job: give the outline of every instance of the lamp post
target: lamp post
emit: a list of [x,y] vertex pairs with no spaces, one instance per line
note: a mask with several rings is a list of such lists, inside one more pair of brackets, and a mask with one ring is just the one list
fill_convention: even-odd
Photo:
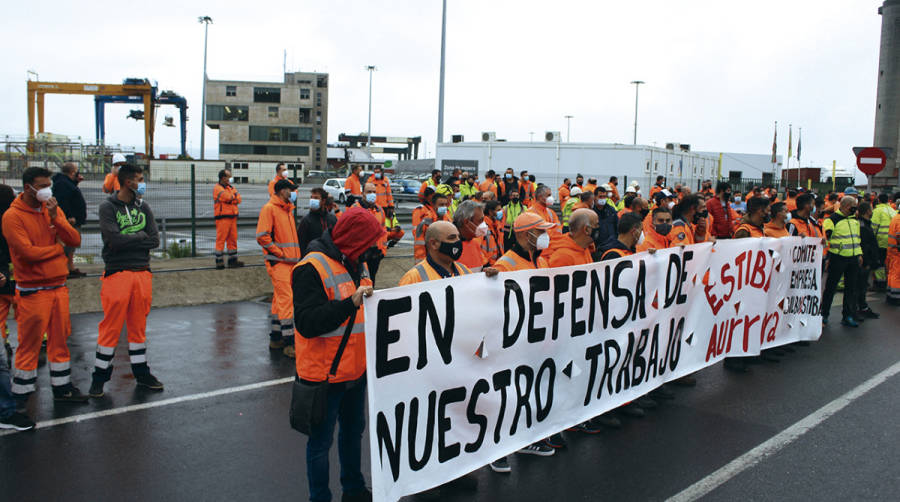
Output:
[[565,115],[564,118],[566,118],[567,122],[567,134],[566,138],[567,144],[570,140],[570,125],[571,119],[575,116],[571,115]]
[[367,140],[367,150],[371,156],[371,128],[372,106],[372,79],[373,73],[377,68],[373,65],[369,65],[364,68],[369,71],[369,94],[368,117]]
[[205,100],[206,96],[207,76],[207,51],[208,25],[213,22],[212,18],[208,16],[198,17],[198,22],[204,25],[204,45],[203,68],[203,78],[201,118],[201,150],[200,154],[201,160],[205,160],[205,125],[206,105]]
[[638,80],[634,80],[636,81],[631,81],[631,84],[635,85],[635,108],[634,129],[633,144],[636,145],[638,118],[638,95],[639,85],[643,84],[646,82]]
[[444,104],[445,60],[446,34],[446,19],[447,1],[443,0],[442,13],[441,45],[440,66],[439,97],[438,122],[437,139],[438,144],[443,143],[443,126]]

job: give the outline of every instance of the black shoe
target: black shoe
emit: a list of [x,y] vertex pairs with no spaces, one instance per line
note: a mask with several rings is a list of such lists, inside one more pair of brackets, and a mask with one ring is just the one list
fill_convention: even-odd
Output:
[[343,493],[341,498],[342,502],[370,502],[373,500],[371,491],[366,488],[362,490],[357,492],[349,493]]
[[747,366],[745,362],[740,359],[744,358],[726,358],[723,366],[726,370],[738,373],[749,373],[750,370]]
[[151,390],[158,391],[162,391],[164,388],[163,384],[159,381],[156,377],[149,373],[140,376],[136,376],[136,382],[139,387],[145,387]]
[[876,319],[880,318],[880,314],[877,313],[871,310],[871,308],[866,308],[866,309],[858,311],[856,318],[858,319],[867,318],[872,319]]
[[499,473],[511,473],[511,467],[506,456],[501,458],[494,461],[489,464],[492,471]]
[[81,403],[85,403],[89,400],[89,396],[80,392],[73,384],[67,384],[69,385],[58,387],[53,389],[54,401],[58,402]]
[[228,265],[229,268],[237,268],[244,267],[245,263],[239,260],[235,259],[236,260],[229,260]]
[[0,418],[0,429],[11,429],[19,431],[24,431],[33,429],[35,426],[35,422],[31,420],[28,416],[18,412],[14,412],[9,416],[4,418]]
[[643,409],[634,402],[630,403],[622,406],[617,409],[617,410],[624,415],[634,418],[643,418],[646,414]]
[[597,423],[592,420],[588,420],[568,429],[568,431],[585,433],[586,434],[597,434],[603,430],[603,426]]
[[696,378],[691,375],[687,375],[680,378],[670,383],[674,385],[684,387],[692,387],[696,386],[697,382]]
[[610,412],[608,412],[593,418],[591,421],[604,427],[609,428],[618,429],[622,427],[621,421]]
[[647,396],[642,396],[634,401],[640,408],[645,409],[654,409],[659,406],[658,402],[651,398]]
[[100,398],[104,396],[104,382],[99,381],[97,380],[93,380],[91,385],[89,389],[88,395],[93,398]]
[[543,441],[548,446],[555,449],[559,449],[567,446],[567,441],[561,433],[555,433]]
[[225,264],[223,263],[217,262],[215,267],[217,271],[218,270],[224,270],[225,268]]
[[671,400],[675,398],[675,393],[668,388],[664,385],[652,391],[648,394],[651,397],[658,400]]
[[545,444],[543,440],[541,440],[517,451],[517,453],[541,456],[550,456],[554,455],[555,451],[554,449]]

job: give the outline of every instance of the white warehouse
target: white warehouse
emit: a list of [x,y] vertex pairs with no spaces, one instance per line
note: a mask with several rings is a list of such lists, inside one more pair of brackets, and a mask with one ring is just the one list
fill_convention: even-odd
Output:
[[[658,175],[666,176],[668,184],[683,183],[696,187],[705,179],[715,179],[718,175],[720,155],[687,151],[677,144],[671,149],[651,146],[596,143],[569,143],[558,141],[532,142],[484,141],[476,142],[442,143],[437,145],[435,166],[447,174],[457,167],[465,170],[477,172],[480,179],[491,169],[499,174],[511,167],[517,175],[524,169],[536,176],[536,181],[556,187],[567,177],[574,180],[575,176],[580,173],[586,178],[596,177],[600,183],[606,182],[610,176],[617,176],[621,187],[634,180],[638,181],[641,187],[650,187]],[[729,172],[723,167],[721,175],[727,179]]]

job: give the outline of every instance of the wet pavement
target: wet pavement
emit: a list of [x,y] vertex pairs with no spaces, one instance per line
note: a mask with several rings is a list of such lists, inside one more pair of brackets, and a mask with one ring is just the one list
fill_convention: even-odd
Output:
[[[267,349],[267,304],[245,303],[159,309],[151,313],[148,326],[148,356],[152,370],[167,386],[162,394],[135,390],[123,338],[114,361],[115,369],[105,397],[85,405],[53,405],[46,366],[39,370],[39,390],[28,404],[29,413],[44,424],[38,431],[0,435],[0,457],[8,462],[0,474],[3,500],[307,500],[305,473],[305,438],[289,428],[287,416],[293,361]],[[469,476],[479,482],[476,492],[456,487],[409,498],[413,500],[480,501],[517,500],[663,500],[677,494],[900,360],[900,310],[873,300],[870,305],[884,315],[856,330],[834,326],[827,327],[820,341],[786,356],[781,362],[755,365],[751,374],[739,375],[723,371],[721,364],[700,371],[696,388],[675,388],[676,397],[641,419],[624,419],[624,428],[591,436],[566,433],[570,445],[549,458],[510,456],[513,472],[502,476],[484,467]],[[900,490],[900,426],[900,376],[895,375],[787,446],[729,479],[706,495],[703,500],[895,500]],[[92,364],[99,313],[73,316],[73,379],[86,392]],[[336,498],[340,496],[336,451],[333,447],[331,484]],[[364,469],[368,470],[368,443],[364,440]]]

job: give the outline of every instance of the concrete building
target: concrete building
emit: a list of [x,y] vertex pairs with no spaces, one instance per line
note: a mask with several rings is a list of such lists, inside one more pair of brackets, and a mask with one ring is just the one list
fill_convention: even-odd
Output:
[[327,158],[326,146],[328,99],[328,73],[293,72],[284,74],[284,83],[214,80],[208,80],[206,98],[207,108],[206,125],[219,131],[219,158],[228,161],[280,161],[300,166],[305,170],[325,170]]
[[886,167],[879,173],[872,177],[872,186],[875,190],[882,188],[900,186],[900,125],[900,0],[885,0],[878,12],[882,17],[882,21],[876,111],[875,117],[874,146],[893,148],[893,153],[888,158]]

